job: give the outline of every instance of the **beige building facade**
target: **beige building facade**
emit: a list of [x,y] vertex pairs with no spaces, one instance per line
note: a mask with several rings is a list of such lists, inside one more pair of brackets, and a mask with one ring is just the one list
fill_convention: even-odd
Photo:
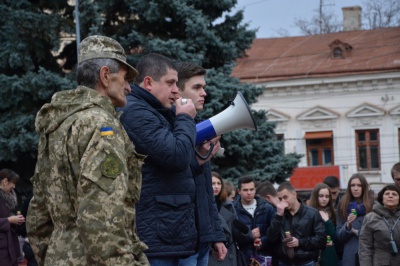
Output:
[[264,93],[251,108],[258,110],[263,109],[268,111],[267,116],[269,121],[276,123],[276,134],[285,141],[285,153],[294,152],[304,155],[298,167],[319,167],[336,165],[340,167],[340,178],[343,189],[353,173],[364,173],[375,192],[384,183],[392,182],[390,170],[393,164],[400,161],[400,27],[383,29],[346,31],[337,33],[308,36],[281,38],[255,39],[252,46],[247,52],[247,56],[238,61],[232,75],[244,82],[248,82],[264,88]]

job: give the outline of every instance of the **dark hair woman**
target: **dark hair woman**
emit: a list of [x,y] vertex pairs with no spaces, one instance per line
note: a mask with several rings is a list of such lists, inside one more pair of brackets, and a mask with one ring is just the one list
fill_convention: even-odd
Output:
[[342,265],[353,266],[358,264],[358,257],[359,236],[361,228],[365,215],[372,211],[373,200],[369,191],[369,186],[365,177],[361,174],[352,174],[349,180],[346,191],[340,203],[339,202],[337,225],[337,234],[338,240],[343,246],[343,252]]
[[237,217],[233,204],[227,199],[227,193],[225,189],[223,180],[221,176],[216,172],[212,172],[212,185],[216,203],[224,232],[226,237],[227,243],[226,242],[227,250],[227,255],[223,261],[218,261],[215,257],[210,254],[209,261],[208,265],[219,265],[234,266],[238,265],[237,260],[237,253],[236,246],[235,242],[233,238],[233,222]]
[[17,198],[14,190],[16,182],[19,180],[19,176],[14,171],[7,169],[2,169],[0,172],[0,261],[2,266],[18,266],[18,259],[21,255],[18,237],[15,231],[17,225],[22,224],[26,219],[21,215],[12,215],[12,211],[17,205]]
[[360,265],[372,266],[373,265],[400,265],[400,255],[399,251],[400,245],[400,204],[399,200],[400,196],[400,189],[395,185],[386,185],[378,194],[377,201],[374,205],[371,213],[367,214],[363,222],[360,237],[359,249]]
[[337,240],[336,229],[336,217],[333,204],[332,194],[329,186],[323,183],[318,183],[315,187],[312,192],[310,200],[308,205],[318,210],[320,214],[322,219],[324,220],[326,233],[330,238],[327,242],[325,249],[321,251],[320,259],[319,263],[321,266],[325,266],[329,265],[336,266],[338,265],[338,259],[334,245]]

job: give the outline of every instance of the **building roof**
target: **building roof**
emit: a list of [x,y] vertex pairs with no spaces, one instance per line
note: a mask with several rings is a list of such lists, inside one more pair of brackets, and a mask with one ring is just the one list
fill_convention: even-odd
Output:
[[237,77],[243,82],[259,83],[273,81],[308,78],[327,77],[400,71],[400,27],[369,30],[350,31],[318,35],[294,37],[254,39],[250,49],[246,50],[246,56],[237,60],[237,64],[232,73],[232,77]]

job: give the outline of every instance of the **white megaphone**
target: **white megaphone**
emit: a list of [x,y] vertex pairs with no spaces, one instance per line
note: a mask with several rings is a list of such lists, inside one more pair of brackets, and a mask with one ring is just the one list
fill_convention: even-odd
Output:
[[[255,120],[247,103],[245,99],[241,93],[237,91],[237,94],[233,102],[231,102],[230,106],[223,111],[216,115],[196,125],[197,136],[196,137],[196,146],[200,145],[206,141],[210,140],[215,137],[231,131],[237,129],[249,129],[257,131],[257,126]],[[208,156],[204,157],[207,158]]]

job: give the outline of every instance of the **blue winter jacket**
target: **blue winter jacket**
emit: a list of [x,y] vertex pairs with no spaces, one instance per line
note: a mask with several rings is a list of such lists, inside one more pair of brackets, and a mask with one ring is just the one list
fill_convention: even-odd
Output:
[[[242,205],[240,196],[239,195],[235,201],[234,200],[234,205],[239,221],[246,225],[250,229],[247,235],[247,238],[238,241],[240,252],[244,253],[248,262],[251,256],[252,255],[261,254],[266,255],[270,253],[271,245],[266,236],[267,230],[270,225],[273,218],[276,212],[272,205],[267,202],[263,199],[255,195],[255,199],[257,203],[253,218],[248,211],[245,210]],[[258,227],[259,227],[260,231],[262,245],[261,250],[257,251],[254,246],[254,241],[251,230]]]
[[132,91],[127,97],[127,105],[121,109],[123,113],[120,118],[123,125],[134,145],[137,152],[147,156],[142,167],[142,187],[140,200],[136,207],[137,217],[137,227],[139,238],[148,245],[149,249],[145,252],[148,257],[157,257],[186,256],[194,254],[198,239],[195,216],[195,199],[196,187],[191,170],[192,155],[196,136],[195,122],[189,115],[183,114],[175,116],[173,111],[165,108],[152,94],[137,86],[132,86]]
[[218,214],[217,206],[216,205],[212,187],[212,176],[209,162],[207,162],[201,166],[198,163],[196,157],[193,152],[192,167],[192,171],[194,178],[196,186],[196,209],[199,238],[200,242],[206,243],[225,242],[226,240],[225,235],[222,228],[222,224]]

